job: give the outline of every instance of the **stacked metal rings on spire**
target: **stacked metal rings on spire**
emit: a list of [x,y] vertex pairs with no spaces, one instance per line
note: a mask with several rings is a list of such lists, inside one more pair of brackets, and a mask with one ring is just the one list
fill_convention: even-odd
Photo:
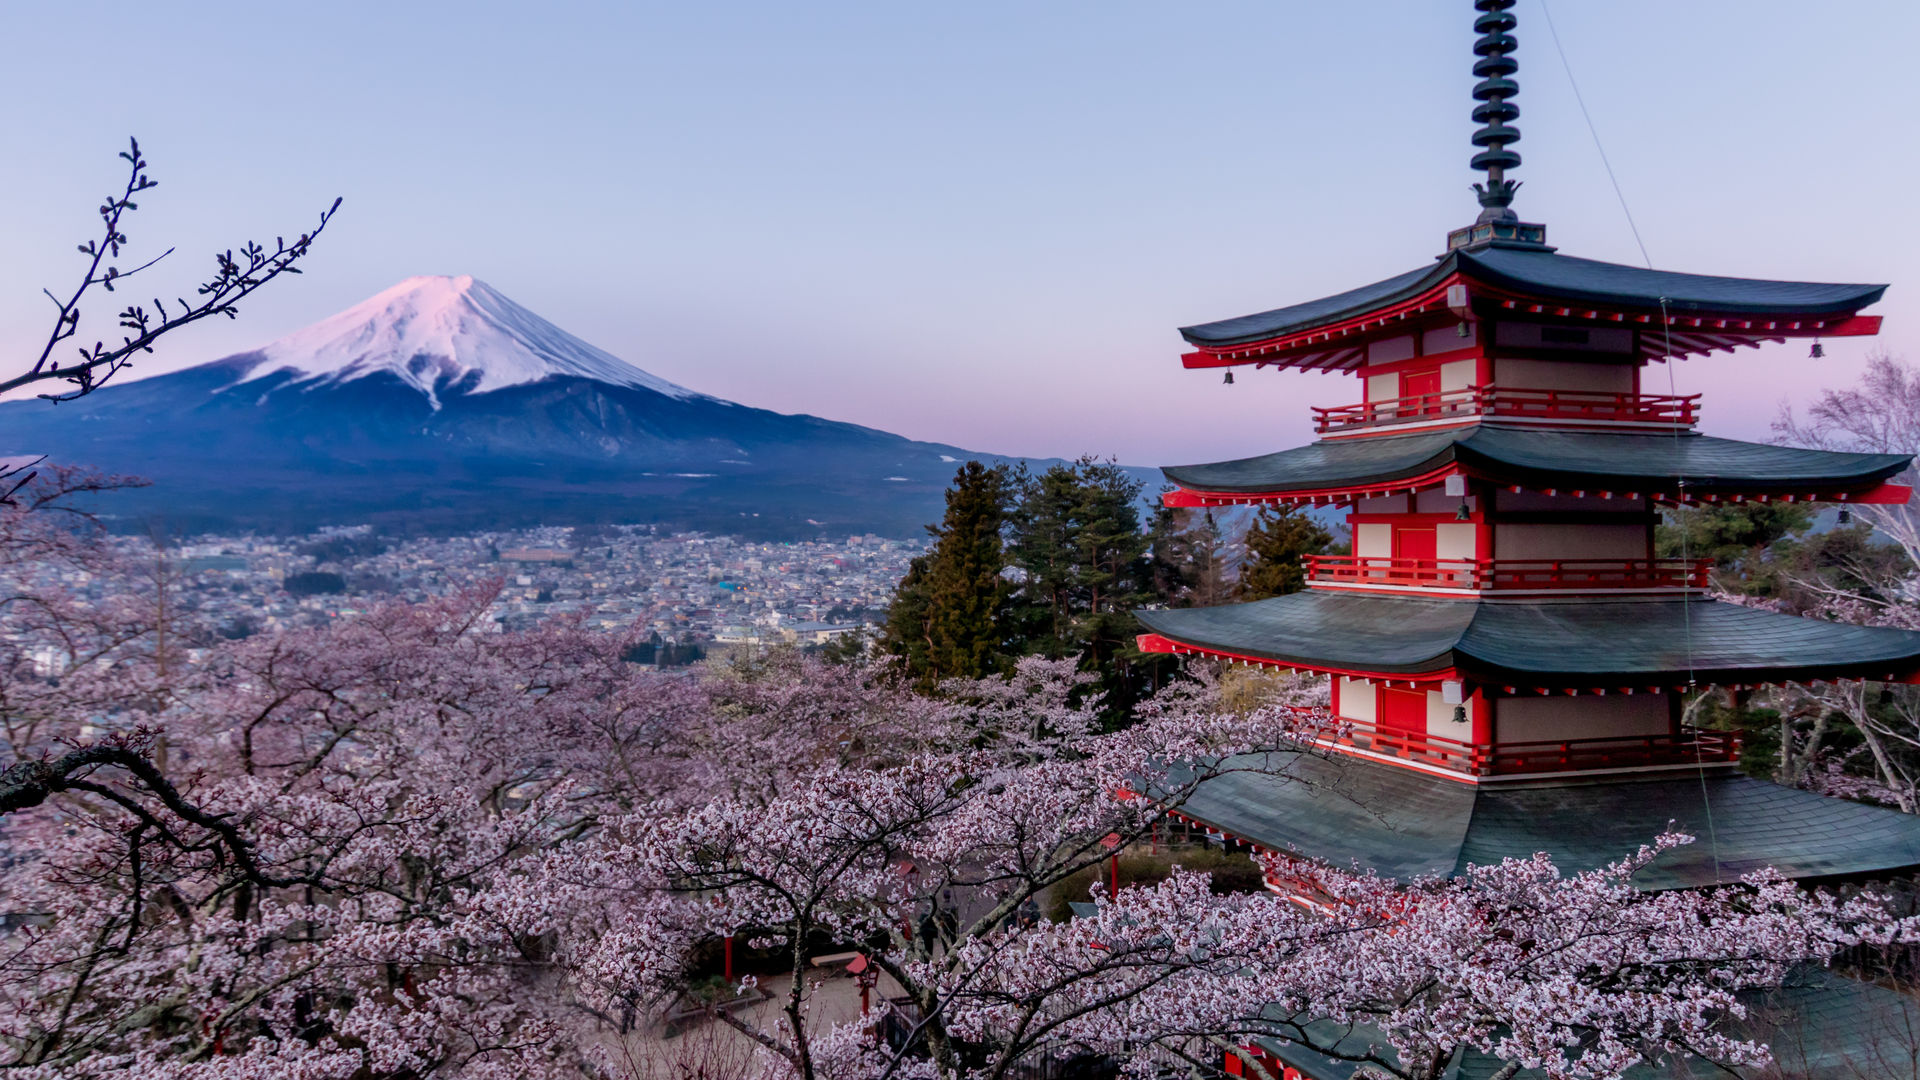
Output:
[[1522,157],[1509,147],[1520,139],[1521,132],[1510,124],[1521,112],[1511,98],[1518,94],[1519,86],[1512,78],[1519,66],[1513,55],[1518,43],[1512,33],[1517,21],[1511,10],[1516,0],[1475,0],[1477,40],[1473,49],[1479,58],[1473,66],[1473,74],[1480,78],[1472,93],[1478,103],[1471,112],[1473,120],[1483,125],[1472,136],[1473,145],[1484,148],[1471,159],[1471,167],[1488,172],[1489,182],[1481,197],[1482,205],[1505,207],[1511,199],[1514,185],[1504,179],[1504,171],[1519,165]]

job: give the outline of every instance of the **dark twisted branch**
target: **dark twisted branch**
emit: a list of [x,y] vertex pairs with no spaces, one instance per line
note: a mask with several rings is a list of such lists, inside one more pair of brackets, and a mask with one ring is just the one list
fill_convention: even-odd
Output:
[[129,177],[121,193],[107,196],[99,209],[103,229],[101,238],[79,245],[79,251],[90,260],[80,283],[64,302],[49,290],[43,290],[57,307],[55,322],[38,358],[26,372],[0,382],[0,394],[38,382],[61,380],[74,388],[38,395],[50,401],[66,401],[88,394],[127,366],[138,353],[151,352],[154,342],[166,333],[213,315],[237,316],[236,303],[282,274],[300,274],[297,264],[342,204],[338,197],[320,216],[318,226],[291,242],[278,237],[273,251],[250,241],[236,254],[232,249],[216,254],[216,273],[197,288],[198,300],[177,299],[171,308],[156,296],[150,309],[132,304],[119,313],[119,324],[126,332],[118,346],[97,341],[90,347],[79,347],[79,358],[63,366],[52,357],[58,345],[76,336],[81,319],[81,302],[95,285],[111,293],[119,282],[149,268],[171,254],[172,249],[125,272],[115,265],[128,241],[121,224],[126,214],[138,208],[133,196],[158,185],[148,177],[137,140],[130,140],[130,147],[120,155],[129,165]]
[[172,815],[212,834],[212,842],[204,846],[213,850],[223,864],[229,859],[235,876],[260,886],[276,888],[313,883],[306,877],[283,878],[267,874],[261,868],[252,847],[229,815],[208,812],[185,798],[143,752],[118,740],[78,747],[58,757],[18,762],[0,773],[0,817],[39,806],[51,797],[67,792],[85,792],[107,799],[137,817],[143,829],[150,829],[185,851],[199,846],[180,840],[160,817],[140,801],[90,778],[103,767],[125,770]]

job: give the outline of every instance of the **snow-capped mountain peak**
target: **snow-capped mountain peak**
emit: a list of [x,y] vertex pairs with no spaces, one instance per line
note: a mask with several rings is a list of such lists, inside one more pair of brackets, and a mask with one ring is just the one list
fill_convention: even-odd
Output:
[[294,373],[294,383],[337,384],[385,371],[422,391],[438,408],[438,393],[452,386],[464,393],[481,393],[562,375],[651,390],[680,400],[703,396],[653,375],[575,337],[471,276],[423,276],[410,278],[346,310],[266,345],[242,381],[251,381],[282,370]]

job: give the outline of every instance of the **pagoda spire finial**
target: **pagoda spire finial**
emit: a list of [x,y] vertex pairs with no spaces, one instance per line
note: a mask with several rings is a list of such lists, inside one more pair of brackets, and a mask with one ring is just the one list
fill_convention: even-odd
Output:
[[1518,106],[1510,99],[1518,94],[1519,86],[1512,78],[1519,66],[1513,55],[1518,43],[1512,33],[1517,21],[1511,10],[1516,0],[1475,0],[1478,15],[1473,26],[1480,35],[1473,49],[1478,58],[1473,66],[1473,74],[1480,79],[1472,91],[1477,102],[1471,118],[1482,125],[1471,138],[1474,145],[1483,149],[1471,158],[1471,167],[1487,172],[1486,185],[1474,184],[1483,211],[1477,220],[1482,223],[1518,220],[1509,206],[1520,182],[1508,179],[1505,172],[1521,164],[1521,155],[1509,148],[1521,138],[1521,132],[1510,124],[1521,114]]
[[1517,21],[1512,9],[1518,0],[1474,0],[1476,32],[1474,74],[1480,81],[1474,86],[1472,119],[1480,125],[1471,138],[1478,150],[1471,159],[1472,168],[1486,172],[1486,183],[1473,185],[1482,209],[1473,225],[1449,233],[1448,250],[1472,250],[1492,246],[1547,250],[1544,225],[1521,222],[1510,206],[1520,183],[1506,174],[1521,164],[1521,155],[1511,147],[1521,139],[1521,131],[1511,124],[1521,113],[1514,100],[1520,85],[1512,78],[1519,66],[1513,54],[1519,45],[1512,33]]

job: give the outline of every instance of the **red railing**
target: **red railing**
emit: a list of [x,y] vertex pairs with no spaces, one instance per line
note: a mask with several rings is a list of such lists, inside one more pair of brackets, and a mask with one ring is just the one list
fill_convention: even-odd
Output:
[[1396,731],[1356,721],[1341,721],[1351,725],[1349,733],[1332,740],[1336,744],[1431,764],[1473,775],[1507,775],[1523,773],[1583,771],[1704,763],[1715,764],[1739,760],[1740,735],[1689,728],[1677,734],[1618,736],[1543,741],[1503,742],[1484,746],[1435,735]]
[[1563,559],[1543,560],[1417,559],[1344,555],[1310,555],[1303,557],[1308,580],[1357,586],[1418,587],[1476,590],[1628,590],[1708,587],[1711,559]]
[[1313,407],[1317,433],[1384,424],[1481,416],[1499,416],[1564,421],[1624,421],[1692,426],[1696,420],[1699,395],[1658,395],[1482,386],[1473,386],[1460,389],[1335,407]]

